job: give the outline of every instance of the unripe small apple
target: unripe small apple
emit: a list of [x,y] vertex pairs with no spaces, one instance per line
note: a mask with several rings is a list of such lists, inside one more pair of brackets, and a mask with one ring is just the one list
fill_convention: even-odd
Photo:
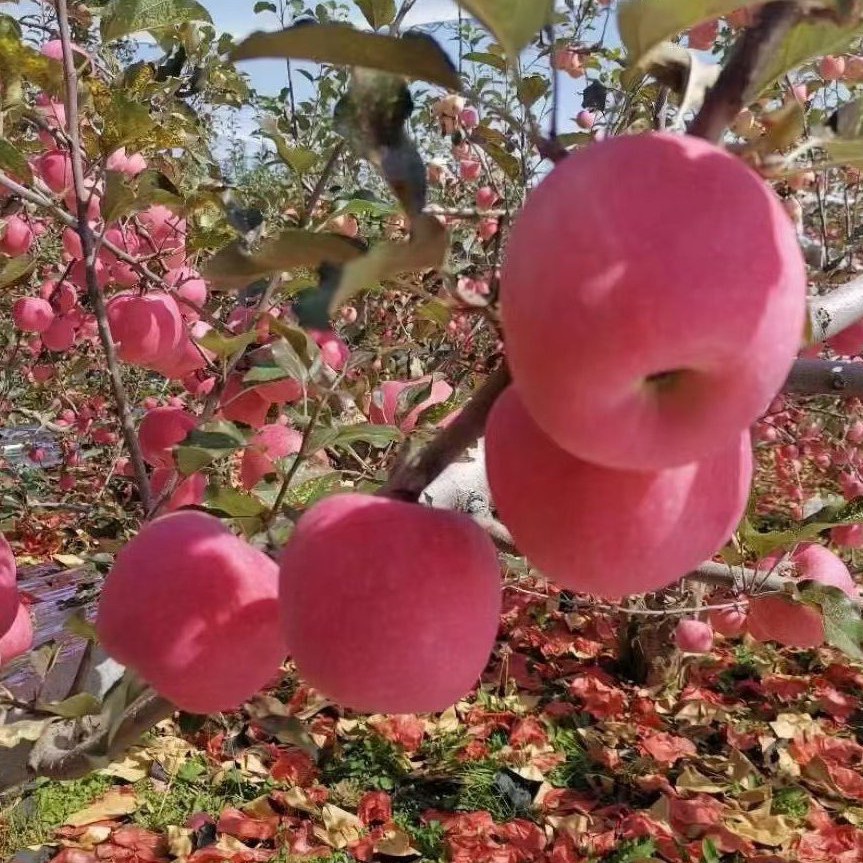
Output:
[[497,233],[499,229],[499,221],[495,218],[492,217],[486,218],[480,220],[477,227],[477,233],[483,242],[487,242],[493,238]]
[[444,710],[474,688],[494,645],[501,604],[501,587],[496,550],[487,535],[471,518],[461,514],[364,494],[338,494],[318,502],[302,516],[282,553],[280,564],[280,605],[285,638],[301,678],[341,704],[362,712],[409,713]]
[[693,619],[681,619],[675,628],[674,637],[677,645],[681,651],[691,653],[708,653],[713,649],[714,636],[713,629],[709,623]]

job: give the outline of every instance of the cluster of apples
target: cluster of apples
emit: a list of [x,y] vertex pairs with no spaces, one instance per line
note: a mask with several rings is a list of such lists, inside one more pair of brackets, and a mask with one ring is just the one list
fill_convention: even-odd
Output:
[[[704,654],[712,649],[715,633],[732,638],[747,632],[758,641],[775,641],[786,646],[802,649],[819,647],[826,640],[823,614],[815,606],[793,601],[788,597],[773,592],[737,599],[721,591],[709,600],[718,604],[707,613],[707,620],[683,619],[675,629],[675,641],[682,651]],[[801,583],[810,583],[838,589],[853,601],[861,600],[861,592],[842,559],[825,546],[812,542],[799,544],[787,557],[781,552],[770,554],[758,563],[757,572],[766,577],[782,566],[782,575]],[[852,525],[844,530],[851,530],[860,526]]]
[[565,588],[612,598],[660,589],[676,581],[723,546],[744,514],[753,470],[749,428],[766,409],[786,379],[803,337],[807,274],[792,222],[771,189],[740,160],[711,144],[689,136],[653,133],[603,140],[560,163],[530,195],[512,230],[501,275],[501,314],[513,384],[494,405],[486,430],[486,460],[494,502],[522,552],[545,574]]
[[502,601],[496,550],[484,531],[467,516],[367,494],[336,494],[317,503],[303,515],[277,563],[206,513],[188,510],[167,514],[146,525],[118,554],[100,597],[96,625],[103,647],[180,708],[205,714],[233,708],[276,679],[288,654],[304,679],[340,704],[362,711],[402,713],[442,710],[473,688],[493,649]]

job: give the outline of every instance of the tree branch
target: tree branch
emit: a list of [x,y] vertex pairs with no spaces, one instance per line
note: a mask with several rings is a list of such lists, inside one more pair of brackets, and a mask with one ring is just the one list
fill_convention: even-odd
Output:
[[863,277],[858,277],[833,289],[827,295],[810,298],[808,305],[808,314],[811,334],[810,343],[820,343],[832,337],[863,318]]
[[798,4],[789,0],[778,0],[778,2],[768,2],[762,7],[755,25],[745,30],[736,43],[730,57],[715,84],[708,92],[701,109],[688,129],[689,133],[715,143],[720,141],[724,133],[742,109],[758,94],[752,91],[759,81],[761,71],[772,56],[778,45],[798,19],[799,9]]
[[783,392],[798,395],[831,395],[844,398],[863,396],[863,363],[810,359],[799,359],[795,363],[783,388]]
[[133,466],[140,499],[146,512],[150,507],[150,486],[140,446],[131,415],[114,344],[111,336],[103,295],[98,283],[95,265],[96,257],[94,237],[87,218],[87,203],[80,135],[80,122],[78,102],[78,84],[69,23],[67,0],[54,0],[61,38],[65,79],[65,97],[68,131],[70,139],[73,179],[77,209],[77,231],[80,236],[84,258],[88,296],[96,318],[100,338],[106,357],[112,391],[124,439]]

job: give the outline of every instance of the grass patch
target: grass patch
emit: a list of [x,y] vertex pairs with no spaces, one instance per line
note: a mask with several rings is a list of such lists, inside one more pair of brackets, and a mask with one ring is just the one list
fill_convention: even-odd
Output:
[[771,815],[783,815],[798,822],[803,820],[807,815],[810,804],[810,798],[806,791],[796,786],[790,786],[775,790],[771,803]]
[[334,785],[340,782],[356,782],[364,789],[392,791],[408,777],[409,769],[405,757],[399,749],[388,741],[376,735],[372,735],[359,739],[349,740],[342,746],[335,749],[322,769],[321,782],[326,785]]
[[84,808],[113,786],[114,779],[94,774],[79,780],[63,781],[38,780],[29,792],[0,811],[0,859],[5,859],[25,847],[46,844],[52,839],[54,830],[65,822],[74,813]]
[[250,782],[239,770],[228,771],[217,785],[204,756],[198,756],[184,763],[167,785],[156,785],[150,780],[143,780],[135,785],[140,807],[132,817],[135,823],[159,833],[172,825],[181,826],[193,813],[204,812],[216,817],[228,806],[240,807],[267,792],[273,785]]

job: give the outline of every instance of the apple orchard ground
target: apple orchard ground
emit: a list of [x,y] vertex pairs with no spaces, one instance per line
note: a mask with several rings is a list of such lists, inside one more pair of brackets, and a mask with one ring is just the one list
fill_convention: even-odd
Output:
[[292,679],[242,712],[203,721],[190,717],[162,725],[122,762],[79,783],[40,783],[22,799],[0,809],[0,856],[7,859],[26,845],[52,844],[47,852],[12,859],[86,863],[102,860],[158,861],[373,860],[443,860],[504,863],[661,860],[778,863],[859,863],[863,856],[863,673],[833,650],[789,651],[745,639],[720,640],[710,655],[684,658],[672,666],[666,684],[646,689],[630,683],[617,651],[617,618],[608,613],[578,609],[525,578],[508,581],[499,643],[480,694],[437,716],[347,717]]

